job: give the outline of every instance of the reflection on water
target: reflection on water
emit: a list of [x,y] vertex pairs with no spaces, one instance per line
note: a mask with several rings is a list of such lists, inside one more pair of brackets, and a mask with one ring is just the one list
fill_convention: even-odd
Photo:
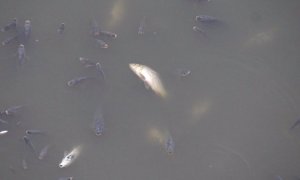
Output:
[[[300,96],[299,71],[300,41],[299,2],[295,1],[235,1],[163,0],[153,1],[139,0],[83,1],[17,1],[0,1],[0,26],[1,30],[0,37],[2,44],[0,48],[0,113],[0,179],[58,179],[62,177],[74,177],[74,179],[122,179],[126,180],[139,179],[220,179],[225,180],[244,179],[290,179],[300,176],[299,170],[300,134],[298,126],[291,128],[299,118]],[[150,91],[137,79],[128,66],[132,62],[146,65],[157,71],[169,96],[167,101],[163,101]],[[24,53],[17,54],[20,41],[18,32],[24,32],[25,20],[30,20],[32,28],[28,41],[24,44],[27,56],[24,61]],[[64,152],[78,146],[82,147],[79,157],[73,164],[65,168],[59,168],[60,161],[69,154]],[[194,19],[200,15],[207,15],[201,17],[217,17],[219,22],[199,22]],[[6,30],[5,25],[13,21],[14,16],[18,19],[17,32],[13,24]],[[101,106],[101,115],[95,115],[96,108]],[[25,105],[19,110],[16,105]],[[20,59],[23,67],[17,65]],[[144,82],[146,77],[140,77]]]

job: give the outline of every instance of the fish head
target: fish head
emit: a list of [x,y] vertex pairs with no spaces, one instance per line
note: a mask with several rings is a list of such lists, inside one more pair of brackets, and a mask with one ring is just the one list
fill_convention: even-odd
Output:
[[130,63],[129,66],[132,71],[142,80],[145,81],[145,78],[143,74],[142,73],[143,65],[138,64],[134,63]]

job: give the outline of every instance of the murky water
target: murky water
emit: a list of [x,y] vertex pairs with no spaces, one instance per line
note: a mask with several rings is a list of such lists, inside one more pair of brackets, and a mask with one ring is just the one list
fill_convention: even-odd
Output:
[[[299,176],[300,160],[300,126],[290,131],[290,127],[299,117],[300,100],[299,67],[300,23],[298,17],[300,4],[297,0],[280,1],[212,0],[208,2],[193,0],[159,0],[155,1],[127,0],[97,1],[0,1],[0,25],[3,26],[17,16],[20,25],[28,18],[32,23],[32,32],[30,42],[25,46],[27,55],[26,62],[22,68],[18,66],[16,53],[18,42],[0,48],[0,74],[1,84],[0,92],[1,110],[16,105],[25,105],[24,109],[11,118],[2,118],[10,124],[0,124],[0,130],[8,130],[7,134],[0,136],[0,179],[56,179],[63,177],[72,176],[76,179],[121,179],[125,180],[140,179],[192,179],[231,180],[263,179],[294,179]],[[145,64],[158,72],[168,93],[168,99],[162,99],[146,88],[143,83],[129,68],[128,63]],[[95,69],[86,69],[79,63],[78,56],[89,58],[95,62],[100,61],[105,73],[105,82],[100,79],[92,79],[71,88],[65,83],[75,77],[96,75]],[[110,47],[102,50],[90,35],[90,22],[95,19],[102,29],[118,33],[118,39],[104,39]],[[29,137],[38,152],[49,143],[48,154],[40,161],[24,143],[23,138],[26,129],[37,129],[46,131],[47,135],[33,135]],[[58,166],[64,155],[64,151],[69,151],[78,146],[82,147],[80,155],[72,165],[61,170]],[[96,136],[92,127],[94,115],[100,110],[103,114],[105,125],[103,135]],[[210,15],[218,18],[221,22],[209,24],[195,22],[195,16],[201,14]],[[165,142],[171,137],[175,144],[174,153],[170,156],[165,149]],[[191,70],[191,75],[181,78],[177,73],[180,68]],[[138,36],[138,25],[145,20],[145,33]],[[63,21],[66,26],[65,32],[61,35],[56,30]],[[14,31],[0,33],[1,40],[14,35]],[[205,33],[193,32],[192,26],[199,26]],[[27,169],[21,168],[26,160]]]

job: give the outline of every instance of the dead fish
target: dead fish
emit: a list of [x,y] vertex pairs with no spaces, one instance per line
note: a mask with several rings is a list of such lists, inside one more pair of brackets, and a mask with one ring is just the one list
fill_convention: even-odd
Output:
[[58,33],[61,34],[64,32],[65,28],[65,23],[61,23],[58,29],[57,30]]
[[100,36],[101,35],[109,37],[116,39],[117,38],[117,34],[109,31],[105,31],[101,30],[100,32]]
[[78,146],[75,148],[68,154],[64,157],[59,165],[60,168],[64,168],[69,166],[70,165],[76,160],[79,155],[81,151],[81,146]]
[[174,154],[175,148],[175,143],[170,135],[169,135],[166,140],[165,145],[165,149],[168,154]]
[[4,130],[0,131],[0,136],[7,134],[9,132],[7,130]]
[[100,39],[96,39],[97,44],[101,47],[100,48],[106,49],[107,47],[108,49],[108,44],[102,40]]
[[2,112],[4,114],[8,116],[16,114],[18,112],[20,112],[18,111],[24,107],[23,105],[16,105],[18,106],[13,106],[6,109]]
[[67,86],[70,87],[72,87],[84,81],[95,77],[85,76],[81,76],[83,77],[78,77],[71,80],[67,82]]
[[146,17],[144,16],[140,22],[138,29],[138,35],[143,35],[145,33],[144,28],[145,30],[146,22],[145,21]]
[[39,154],[38,158],[39,160],[43,160],[48,153],[48,148],[49,150],[50,146],[49,144],[44,147],[42,149]]
[[167,97],[167,93],[159,77],[159,74],[155,71],[147,66],[140,64],[130,63],[132,64],[129,64],[130,69],[144,82],[146,89],[147,89],[151,88],[156,94],[164,98]]
[[15,18],[12,20],[13,21],[7,24],[2,28],[1,29],[2,32],[5,32],[11,29],[16,29],[17,25],[17,18]]
[[195,20],[200,22],[207,23],[211,23],[216,22],[219,20],[215,17],[206,15],[199,15],[195,17]]

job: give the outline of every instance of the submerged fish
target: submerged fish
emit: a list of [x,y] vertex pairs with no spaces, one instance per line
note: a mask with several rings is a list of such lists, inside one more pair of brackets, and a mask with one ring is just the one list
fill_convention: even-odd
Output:
[[32,151],[36,156],[36,151],[34,146],[29,138],[30,137],[24,136],[23,139],[26,145],[27,143],[28,146]]
[[204,35],[205,35],[205,31],[199,27],[197,26],[193,26],[193,28],[192,28],[194,32],[200,33]]
[[81,146],[79,146],[75,148],[69,153],[64,157],[59,165],[60,168],[64,168],[69,166],[70,165],[76,160],[79,155],[81,151]]
[[25,106],[21,105],[16,105],[18,106],[13,106],[8,108],[3,111],[3,114],[8,115],[13,115],[17,113],[17,112]]
[[107,47],[108,49],[108,44],[102,40],[100,39],[96,39],[97,44],[101,47],[100,48],[106,49]]
[[3,45],[1,46],[4,46],[10,43],[18,38],[18,35],[13,35],[15,36],[8,37],[7,39],[3,40],[1,44]]
[[49,150],[50,146],[49,144],[44,147],[42,149],[39,154],[38,158],[39,160],[43,160],[48,153],[48,148]]
[[2,28],[1,29],[2,32],[5,32],[9,30],[14,28],[14,30],[17,26],[17,19],[15,18],[12,20],[13,21],[7,24]]
[[100,35],[100,28],[98,22],[96,20],[92,20],[91,25],[91,32],[90,32],[92,36],[96,37]]
[[156,94],[164,98],[167,96],[167,93],[159,77],[159,74],[155,71],[147,66],[140,64],[130,63],[132,64],[129,64],[130,69],[144,82],[145,86],[147,89],[151,88]]
[[143,35],[145,33],[144,28],[145,30],[146,22],[145,21],[146,17],[144,16],[140,22],[138,29],[138,35]]
[[73,180],[73,177],[61,177],[59,178],[57,179],[59,180]]
[[95,135],[99,136],[103,134],[104,130],[104,118],[102,114],[103,113],[96,114],[96,112],[94,116],[93,129],[95,133]]
[[37,134],[44,135],[47,133],[45,131],[39,130],[26,130],[26,132],[25,130],[26,134],[30,135]]
[[206,15],[199,15],[195,17],[195,20],[200,22],[209,23],[216,22],[219,20],[215,17]]
[[64,32],[65,28],[65,23],[61,23],[58,29],[57,30],[58,33],[61,34]]
[[87,58],[83,57],[80,57],[78,58],[81,64],[86,68],[95,67],[96,65],[96,63]]
[[97,71],[104,80],[105,80],[105,73],[104,73],[102,65],[101,66],[100,62],[97,62],[96,65],[96,69]]
[[168,154],[174,154],[175,148],[175,142],[173,140],[172,136],[169,135],[166,139],[165,145],[165,149]]
[[67,83],[67,86],[72,87],[80,83],[81,82],[82,82],[88,79],[94,78],[95,77],[83,76],[81,77],[75,78],[71,80],[70,79]]
[[28,169],[28,167],[27,162],[25,158],[23,158],[22,161],[22,166],[24,170]]
[[18,48],[18,52],[17,50],[18,56],[18,60],[20,65],[23,65],[25,62],[26,55],[25,52],[25,48],[23,44],[20,44]]
[[290,130],[292,130],[300,124],[300,119],[299,119],[297,120],[296,120],[290,128]]
[[113,38],[115,38],[113,39],[117,38],[117,34],[109,31],[105,31],[101,30],[100,32],[100,36],[101,35]]

